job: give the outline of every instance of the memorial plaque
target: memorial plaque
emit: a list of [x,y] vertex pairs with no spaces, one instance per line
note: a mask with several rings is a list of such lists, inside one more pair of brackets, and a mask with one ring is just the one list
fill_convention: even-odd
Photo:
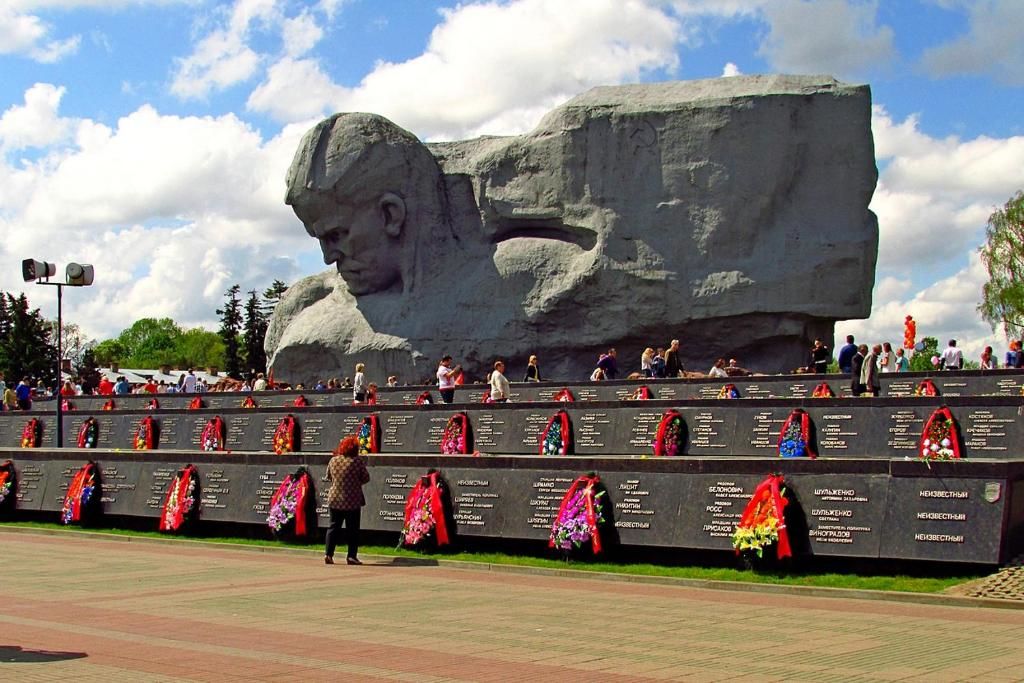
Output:
[[709,475],[693,475],[687,478],[685,485],[680,487],[683,500],[677,531],[678,542],[686,547],[720,550],[732,550],[732,536],[753,491],[764,477],[756,475],[713,474]]
[[857,419],[862,410],[848,406],[837,406],[810,411],[816,434],[816,447],[819,456],[851,457],[858,455],[869,455],[886,456],[887,451],[876,446],[869,441],[867,434],[863,431],[861,421]]
[[883,383],[883,395],[891,397],[903,397],[914,396],[918,382],[912,379],[904,379],[893,379],[887,382]]
[[43,508],[48,475],[53,469],[48,461],[16,460],[15,464],[16,478],[16,509],[23,510],[39,510]]
[[785,421],[791,413],[791,409],[783,408],[766,408],[753,411],[745,410],[737,416],[737,434],[745,436],[745,441],[735,444],[738,453],[750,452],[762,456],[770,457],[778,454],[778,444],[780,432]]
[[404,517],[404,509],[407,497],[418,479],[426,473],[426,469],[382,466],[373,468],[370,481],[364,489],[368,504],[364,511],[364,524],[368,529],[400,532],[403,527]]
[[[412,452],[427,453],[439,453],[444,431],[450,418],[458,411],[453,408],[449,410],[431,410],[425,411],[417,417],[416,421],[414,441]],[[470,418],[470,429],[474,427]]]
[[475,449],[485,452],[507,452],[507,422],[509,418],[514,419],[516,415],[514,411],[496,410],[494,411],[476,411],[472,416]]
[[732,440],[737,431],[735,411],[716,406],[703,409],[686,408],[680,411],[689,430],[684,449],[684,454],[707,455],[729,455],[734,453]]
[[[179,470],[183,468],[186,463],[152,462],[141,468],[137,487],[136,506],[138,516],[146,516],[158,519],[162,513],[164,502],[170,485]],[[201,497],[203,485],[203,478],[200,471],[197,485]]]
[[[890,481],[881,549],[882,556],[924,560],[976,562],[995,564],[1003,561],[1000,542],[1004,507],[1007,494],[1007,481],[992,479],[976,479],[922,476],[918,477],[895,477]],[[926,471],[926,463],[921,463],[921,471]]]
[[662,418],[663,412],[654,410],[638,410],[631,413],[632,421],[632,428],[628,435],[628,448],[625,452],[640,454],[652,454],[658,427]]
[[615,449],[615,443],[612,425],[612,418],[613,410],[603,410],[589,409],[585,411],[579,410],[569,410],[574,432],[575,453],[582,455],[591,454],[603,454]]
[[542,435],[551,417],[557,412],[557,407],[549,412],[528,409],[517,411],[515,418],[515,423],[511,425],[518,438],[514,439],[515,450],[511,452],[534,455],[539,454]]
[[961,434],[967,457],[1002,457],[1009,451],[1013,451],[1013,456],[1020,456],[1022,452],[1022,444],[1019,434],[1012,434],[1018,438],[1011,440],[1009,437],[1011,430],[1015,432],[1017,418],[993,409],[958,410],[961,417],[957,416]]
[[249,468],[245,464],[196,463],[200,473],[201,491],[199,506],[200,519],[219,521],[234,521],[253,522],[258,520],[251,509],[252,497],[246,489],[247,476]]
[[379,414],[379,421],[381,429],[381,452],[386,453],[404,453],[415,452],[418,447],[416,441],[416,425],[420,416],[416,412],[388,412]]
[[896,408],[888,410],[889,423],[887,428],[888,432],[886,444],[889,451],[893,456],[916,457],[919,441],[924,427],[925,417],[922,410],[910,407],[908,408]]
[[1002,396],[1010,396],[1017,397],[1022,395],[1022,384],[1020,376],[994,377],[992,394]]
[[441,472],[450,485],[454,519],[459,534],[467,536],[503,536],[506,528],[504,517],[510,506],[505,504],[507,498],[517,498],[525,500],[528,494],[520,485],[524,479],[521,473],[509,470],[452,468]]
[[563,498],[578,474],[569,471],[557,472],[528,470],[527,493],[528,507],[519,514],[525,515],[525,524],[519,526],[522,531],[522,537],[544,539],[549,537]]
[[306,452],[330,452],[334,450],[341,437],[336,438],[332,431],[328,429],[324,413],[305,414],[301,412],[294,413],[299,428],[302,450]]
[[[88,461],[87,457],[80,460],[53,460],[46,464],[50,472],[49,476],[44,477],[46,484],[43,500],[40,510],[58,511],[62,510],[64,499],[69,485],[72,479],[82,466]],[[100,488],[102,494],[103,482],[101,471],[100,480]]]
[[599,472],[608,491],[610,506],[614,516],[613,523],[619,542],[627,545],[650,546],[674,546],[680,543],[680,519],[685,514],[683,510],[684,498],[681,493],[685,492],[688,476],[658,472],[643,473]]
[[253,426],[253,421],[256,416],[255,411],[246,411],[248,412],[233,415],[229,417],[224,418],[226,430],[225,446],[227,450],[258,450],[254,447],[250,448],[247,442],[249,441],[248,434],[251,430]]
[[136,514],[135,500],[137,493],[143,463],[137,461],[123,460],[109,460],[105,459],[97,462],[100,473],[100,479],[102,483],[101,498],[104,513],[125,515]]
[[[887,499],[889,477],[885,475],[826,474],[818,475],[801,474],[786,477],[787,489],[792,500],[791,505],[800,505],[806,524],[808,549],[812,554],[866,557],[879,556],[885,514],[884,503]],[[789,529],[794,547],[801,539],[793,538],[795,529]]]
[[260,524],[265,524],[270,511],[270,502],[273,495],[287,476],[294,473],[298,468],[296,464],[282,462],[277,464],[271,464],[251,465],[246,469],[244,482],[240,488],[246,502],[241,512],[242,521]]

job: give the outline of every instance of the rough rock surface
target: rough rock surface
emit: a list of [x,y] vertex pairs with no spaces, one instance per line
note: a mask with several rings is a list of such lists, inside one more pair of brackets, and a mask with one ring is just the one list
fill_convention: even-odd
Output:
[[[401,230],[388,231],[388,247],[395,263],[395,280],[385,290],[368,292],[355,286],[360,267],[351,265],[303,279],[287,292],[273,318],[266,346],[276,378],[295,383],[351,374],[355,362],[365,362],[369,378],[382,382],[389,373],[409,382],[432,376],[439,356],[447,352],[479,378],[497,356],[510,359],[509,377],[518,381],[528,354],[537,353],[544,377],[586,377],[602,348],[617,346],[622,373],[638,369],[640,351],[679,337],[687,369],[706,370],[717,357],[736,357],[745,368],[778,372],[805,364],[814,337],[831,345],[834,321],[869,315],[877,249],[877,220],[868,208],[877,178],[870,124],[870,91],[866,85],[845,85],[827,77],[745,76],[698,81],[594,88],[549,113],[529,135],[422,145],[396,126],[402,151],[383,181],[345,173],[355,157],[353,138],[373,137],[391,122],[367,115],[336,115],[306,135],[289,172],[289,201],[312,235],[354,219],[337,197],[356,185],[361,196],[384,189],[404,199]],[[369,153],[364,160],[375,168],[388,166]],[[395,218],[393,209],[381,209],[385,219]],[[428,149],[439,168],[418,149]]]

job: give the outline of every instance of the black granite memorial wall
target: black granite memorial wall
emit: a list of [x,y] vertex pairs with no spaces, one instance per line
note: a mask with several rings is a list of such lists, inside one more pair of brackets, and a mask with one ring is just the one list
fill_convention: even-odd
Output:
[[[639,459],[579,457],[539,458],[373,455],[368,460],[372,479],[365,489],[368,503],[363,514],[363,528],[399,533],[406,497],[417,479],[437,467],[450,485],[458,536],[546,541],[563,495],[574,478],[588,470],[598,473],[607,489],[614,528],[622,545],[730,551],[733,529],[752,491],[768,472],[782,472],[798,521],[789,528],[796,552],[811,555],[999,564],[1019,552],[1024,521],[1024,461],[984,462],[926,462],[894,460],[805,460],[694,458]],[[90,456],[100,468],[103,513],[153,519],[155,529],[168,484],[178,469],[191,462],[197,466],[201,489],[199,519],[265,525],[271,495],[286,475],[305,465],[314,477],[320,526],[327,525],[325,459],[297,455],[240,454],[229,462],[215,453],[78,451],[14,451],[0,453],[13,459],[17,472],[16,511],[52,512],[57,520],[70,478]]]

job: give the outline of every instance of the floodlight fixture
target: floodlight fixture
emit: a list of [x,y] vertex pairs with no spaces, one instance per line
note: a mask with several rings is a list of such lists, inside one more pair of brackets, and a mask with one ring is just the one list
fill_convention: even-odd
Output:
[[93,266],[89,264],[69,263],[66,268],[66,284],[72,286],[88,286],[93,284],[94,274],[94,270]]
[[29,282],[41,279],[46,279],[55,275],[56,271],[56,264],[30,259],[24,259],[22,262],[22,272],[24,281]]

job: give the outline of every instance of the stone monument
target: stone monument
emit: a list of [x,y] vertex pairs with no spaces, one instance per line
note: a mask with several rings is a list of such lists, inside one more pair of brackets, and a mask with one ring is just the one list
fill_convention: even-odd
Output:
[[381,381],[390,373],[410,382],[432,376],[439,357],[448,352],[477,379],[499,356],[510,360],[513,381],[529,354],[538,354],[544,378],[586,378],[600,351],[615,345],[624,371],[638,369],[640,349],[682,339],[682,357],[690,369],[704,370],[719,356],[739,358],[745,367],[774,372],[805,365],[813,338],[831,344],[834,321],[869,315],[877,249],[877,220],[868,207],[878,177],[870,128],[870,88],[816,76],[742,76],[707,80],[593,88],[552,111],[527,135],[427,144],[380,116],[357,113],[330,116],[306,134],[287,173],[287,200],[334,270],[302,279],[288,290],[275,312],[265,346],[276,378],[294,383],[350,374],[356,362],[366,363],[368,377]]

